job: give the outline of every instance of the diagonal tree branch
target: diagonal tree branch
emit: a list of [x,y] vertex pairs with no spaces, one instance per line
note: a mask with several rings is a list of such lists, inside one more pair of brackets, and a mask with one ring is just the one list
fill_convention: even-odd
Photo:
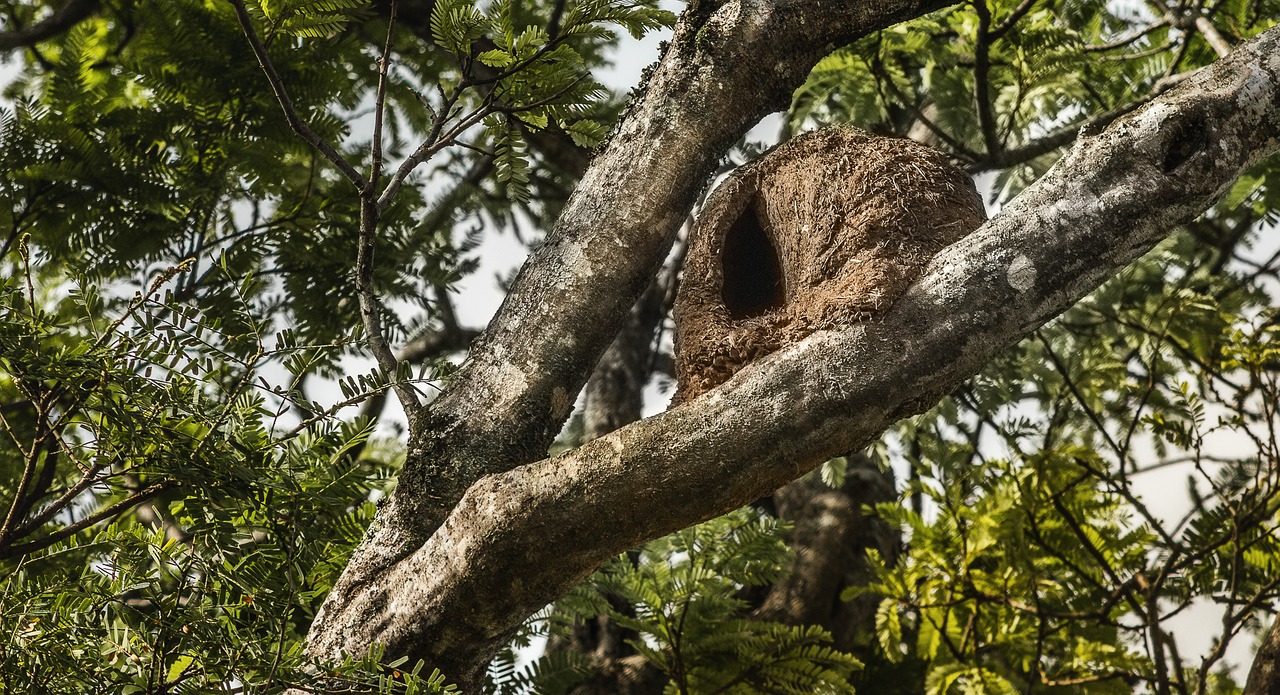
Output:
[[[765,114],[783,106],[820,57],[867,34],[949,4],[947,0],[891,0],[873,4],[851,3],[834,6],[816,1],[757,0],[748,4],[697,2],[687,8],[664,55],[603,151],[597,155],[548,238],[529,259],[492,323],[475,345],[447,391],[413,420],[406,459],[398,484],[321,610],[309,636],[312,654],[322,659],[363,649],[372,618],[360,590],[380,586],[388,570],[420,549],[445,520],[465,491],[479,478],[543,458],[598,357],[613,339],[626,315],[664,257],[678,229],[723,153]],[[505,638],[505,628],[448,657],[452,672],[467,683],[480,677],[487,653]],[[414,653],[445,653],[424,642],[404,650]]]
[[1280,619],[1275,619],[1265,635],[1252,665],[1242,695],[1275,695],[1280,692]]
[[296,134],[321,153],[351,181],[362,192],[367,185],[363,178],[353,165],[318,134],[298,114],[280,76],[271,61],[265,46],[257,35],[243,0],[229,0],[233,6],[242,29],[257,59],[290,126]]
[[722,154],[766,113],[784,106],[817,59],[866,34],[947,4],[945,0],[900,0],[872,5],[853,3],[835,8],[815,1],[791,2],[768,0],[751,5],[695,3],[687,10],[645,90],[630,108],[607,147],[596,157],[550,235],[526,263],[499,312],[455,377],[449,391],[433,402],[411,434],[410,451],[396,493],[381,512],[362,553],[349,567],[344,581],[360,583],[413,551],[443,520],[469,485],[480,477],[541,458],[568,415],[579,389],[667,252],[675,234]]
[[0,32],[0,52],[31,46],[65,32],[94,13],[101,4],[100,0],[69,0],[62,7],[45,19],[29,27],[6,32]]
[[[425,658],[469,684],[509,632],[616,552],[755,500],[834,455],[859,448],[894,421],[928,408],[999,353],[1062,311],[1214,202],[1243,170],[1280,148],[1280,28],[1272,28],[1140,110],[1119,119],[1098,136],[1082,138],[1050,172],[976,232],[937,255],[924,276],[878,320],[820,333],[749,366],[721,387],[655,417],[638,422],[555,458],[489,474],[470,487],[441,526],[403,560],[379,570],[375,581],[337,587],[310,634],[312,655],[323,660],[382,641],[390,653]],[[591,287],[595,261],[619,273],[624,270],[573,239],[552,238],[522,281],[553,270],[571,287]],[[516,318],[516,325],[535,334],[524,343],[500,319],[484,350],[503,344],[505,359],[517,361],[550,333],[566,351],[580,350],[554,327],[540,329]],[[498,362],[482,357],[503,378],[523,384],[498,402],[479,398],[499,413],[525,401],[536,373]],[[607,152],[586,176],[591,196],[609,196],[602,171],[611,161]],[[568,380],[574,371],[538,354],[527,359]],[[650,150],[661,151],[680,139],[659,131]],[[565,270],[565,253],[581,254],[576,273]],[[548,320],[517,298],[507,300],[506,315],[516,306]],[[639,136],[630,122],[614,142]],[[661,68],[650,89],[671,78]],[[641,243],[623,229],[620,244]],[[472,373],[462,383],[474,384],[483,377]]]

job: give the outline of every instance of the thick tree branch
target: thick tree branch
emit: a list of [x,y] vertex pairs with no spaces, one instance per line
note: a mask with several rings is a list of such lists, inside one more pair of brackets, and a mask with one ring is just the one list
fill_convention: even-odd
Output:
[[947,4],[945,0],[899,0],[871,5],[856,3],[834,7],[813,1],[787,3],[771,0],[751,3],[730,2],[714,9],[706,3],[691,4],[645,90],[628,111],[605,150],[596,157],[552,232],[526,264],[498,314],[454,379],[450,390],[434,402],[411,433],[410,452],[395,495],[383,509],[365,547],[349,568],[343,582],[362,582],[414,550],[440,524],[469,485],[481,476],[542,458],[567,417],[577,392],[665,255],[676,232],[723,153],[766,113],[783,106],[819,58],[863,35]]
[[[668,305],[664,298],[681,264],[678,258],[655,277],[630,313],[626,324],[598,362],[585,388],[583,420],[583,438],[590,441],[641,419],[644,387],[649,383],[653,364],[653,352]],[[639,639],[638,634],[624,627],[607,615],[600,615],[575,626],[567,638],[553,634],[547,645],[547,651],[572,651],[590,655],[594,674],[571,691],[572,695],[641,695],[662,693],[667,678],[650,661],[639,656],[627,640]],[[613,607],[627,612],[632,607],[619,602]]]
[[30,46],[58,35],[68,30],[94,13],[100,5],[100,0],[69,0],[62,7],[45,19],[29,27],[6,32],[0,32],[0,52]]
[[[366,649],[370,635],[379,633],[363,591],[381,591],[387,571],[419,550],[442,523],[470,485],[480,477],[541,459],[568,415],[576,394],[666,253],[675,234],[723,153],[766,113],[784,106],[819,58],[865,34],[944,6],[948,0],[892,0],[872,5],[762,0],[753,3],[729,2],[718,8],[696,2],[686,11],[662,60],[602,153],[596,157],[552,232],[528,261],[496,317],[453,379],[451,388],[413,421],[406,461],[397,486],[314,622],[309,638],[311,653],[321,659]],[[451,672],[464,681],[477,678],[492,648],[505,638],[505,632],[469,642],[475,646],[449,655]],[[448,651],[424,644],[394,648],[441,655]]]
[[[1084,138],[1046,175],[980,229],[937,255],[925,275],[878,320],[815,334],[746,368],[719,389],[557,457],[503,471],[544,445],[535,425],[529,430],[514,425],[508,413],[539,423],[557,420],[554,393],[576,389],[580,357],[626,314],[613,302],[634,276],[645,277],[651,251],[677,222],[670,210],[693,187],[672,174],[700,170],[701,159],[681,149],[693,144],[638,114],[706,132],[689,121],[705,104],[721,104],[706,113],[733,114],[735,103],[713,102],[716,90],[698,91],[700,82],[664,60],[649,94],[593,167],[557,230],[527,269],[460,381],[466,406],[445,395],[448,416],[433,423],[475,471],[495,470],[470,487],[438,529],[395,565],[358,584],[340,582],[311,634],[313,656],[363,651],[372,642],[385,642],[389,653],[426,658],[465,682],[474,682],[489,655],[521,621],[580,580],[604,559],[644,541],[741,506],[810,470],[827,457],[857,449],[898,419],[927,409],[996,355],[1074,303],[1181,225],[1212,204],[1241,172],[1280,146],[1280,27],[1252,39],[1226,58],[1139,110],[1119,119],[1100,135]],[[752,32],[770,26],[769,15],[716,14],[724,24],[714,36],[735,36],[719,49],[729,53],[726,80],[732,79],[740,45],[775,59],[768,46],[795,48],[775,33],[762,43]],[[395,516],[383,518],[376,542],[402,543],[415,530]],[[571,298],[544,308],[527,296],[529,289],[561,286],[556,296]],[[494,461],[466,460],[486,451],[471,438],[477,432],[492,434]],[[675,51],[693,50],[688,60],[721,62],[694,50],[680,48],[688,33],[677,33]],[[655,94],[680,95],[679,104],[658,109]],[[476,427],[477,407],[500,425]],[[631,179],[630,171],[654,180],[652,189]],[[432,507],[400,499],[401,511]],[[412,446],[442,446],[420,434]],[[590,243],[608,228],[609,247]]]
[[[483,476],[541,459],[568,415],[577,392],[667,252],[675,234],[722,155],[766,113],[784,106],[821,56],[864,35],[949,4],[947,0],[891,0],[873,4],[851,3],[834,6],[816,1],[741,0],[716,7],[704,2],[689,5],[660,63],[618,127],[607,147],[596,157],[548,238],[529,259],[498,313],[445,393],[413,422],[406,461],[397,486],[318,615],[308,639],[312,655],[329,659],[344,651],[364,651],[370,636],[379,633],[363,591],[379,591],[388,570],[421,549],[472,483]],[[432,654],[464,681],[477,679],[494,646],[505,638],[505,630],[470,641],[472,648],[396,645],[407,652]]]
[[1267,632],[1252,664],[1242,695],[1280,695],[1280,619],[1275,619]]

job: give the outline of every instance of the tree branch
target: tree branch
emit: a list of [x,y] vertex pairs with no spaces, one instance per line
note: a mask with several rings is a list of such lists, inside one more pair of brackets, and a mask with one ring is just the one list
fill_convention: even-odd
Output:
[[386,37],[380,57],[378,79],[375,101],[375,120],[372,141],[370,184],[370,188],[376,188],[382,171],[383,161],[383,145],[382,140],[384,119],[386,104],[386,88],[397,16],[397,0],[391,0]]
[[1253,661],[1242,695],[1274,695],[1280,692],[1280,619],[1273,619],[1273,623],[1267,632]]
[[[424,436],[401,476],[401,487],[383,513],[395,528],[414,528],[419,542],[439,524],[469,484],[483,475],[541,458],[563,423],[580,388],[665,255],[675,234],[722,154],[767,112],[784,106],[819,58],[863,35],[947,4],[938,0],[899,0],[881,4],[832,7],[814,2],[760,4],[749,13],[738,13],[736,5],[686,12],[645,91],[630,108],[608,146],[594,160],[551,233],[525,265],[494,320],[454,379],[451,389],[434,402],[423,425]],[[409,550],[402,535],[392,555]],[[760,80],[761,70],[767,70],[771,79]]]
[[387,377],[407,416],[411,419],[417,413],[421,406],[413,386],[403,381],[398,368],[399,364],[386,338],[382,318],[384,309],[373,288],[374,257],[379,211],[374,189],[370,188],[361,192],[360,203],[359,240],[356,263],[356,280],[358,304],[365,334],[364,338],[380,369]]
[[150,499],[173,486],[170,480],[150,486],[132,494],[126,498],[97,511],[73,523],[58,529],[48,535],[31,542],[4,547],[0,547],[0,559],[23,556],[51,546],[103,521],[109,520]]
[[1230,44],[1207,16],[1199,15],[1194,19],[1194,25],[1196,29],[1220,58],[1229,54],[1232,48]]
[[[738,3],[691,5],[679,23],[663,57],[603,151],[595,159],[546,240],[529,258],[496,316],[442,396],[415,420],[410,432],[409,452],[396,488],[312,626],[309,651],[319,659],[334,657],[343,650],[361,651],[372,626],[359,591],[380,585],[388,569],[420,550],[476,479],[543,458],[592,368],[666,254],[676,232],[723,154],[767,112],[784,107],[818,59],[869,33],[949,4],[947,0],[891,0],[871,4],[760,0],[746,13]],[[467,640],[473,647],[450,655],[452,673],[464,681],[478,679],[488,652],[505,638],[505,632]],[[422,643],[411,651],[444,653]]]
[[1150,93],[1130,104],[1065,127],[1012,149],[1003,148],[998,152],[979,159],[967,167],[967,171],[974,174],[1006,168],[1020,164],[1053,151],[1072,142],[1083,133],[1094,132],[1109,125],[1117,119],[1139,108],[1175,86],[1190,78],[1195,72],[1187,72],[1160,79],[1154,84]]
[[[379,566],[375,581],[340,581],[312,628],[310,654],[325,660],[381,641],[390,653],[424,658],[465,682],[475,682],[493,650],[524,620],[617,552],[755,500],[840,452],[856,450],[896,420],[927,409],[1005,349],[1068,307],[1215,201],[1242,171],[1280,147],[1280,28],[1273,28],[1097,136],[1082,138],[1052,170],[976,232],[939,253],[922,278],[877,320],[819,333],[750,365],[721,387],[655,417],[638,422],[555,458],[511,468],[543,443],[534,432],[509,423],[511,409],[546,426],[553,390],[578,385],[573,358],[607,331],[591,329],[588,319],[614,326],[625,311],[610,316],[619,293],[648,262],[620,263],[616,257],[666,246],[625,225],[604,225],[608,210],[621,210],[622,221],[649,220],[648,235],[663,236],[675,186],[686,193],[695,187],[671,176],[694,164],[681,134],[632,116],[586,178],[560,225],[529,266],[480,347],[434,421],[461,466],[492,472],[471,485],[434,534],[384,510],[366,548],[399,547],[400,561]],[[671,85],[680,72],[664,60],[639,111],[689,129],[689,110],[731,114],[687,76]],[[436,513],[422,500],[407,500],[402,491],[423,488],[422,469],[455,472],[418,458],[418,472],[407,465],[392,508]],[[476,461],[476,408],[492,423],[494,460]],[[532,304],[526,292],[549,279],[561,283],[563,303]],[[737,50],[767,51],[747,33],[720,47],[730,64]],[[627,171],[655,180],[636,204],[626,200],[637,193]],[[624,249],[620,255],[587,243],[601,234],[608,228],[608,245]],[[655,109],[655,92],[683,97],[668,109]],[[441,446],[419,429],[410,447]],[[786,52],[796,48],[774,31],[769,41]],[[502,446],[512,435],[534,436],[533,442]],[[771,24],[755,15],[744,23],[763,29]],[[386,555],[354,564],[356,575]],[[586,203],[594,226],[579,218]],[[689,35],[677,32],[675,52]],[[626,153],[627,172],[615,169]]]
[[999,156],[1003,148],[997,133],[995,117],[992,111],[992,99],[989,81],[991,68],[990,55],[991,44],[995,39],[989,31],[991,20],[990,10],[986,4],[986,0],[974,0],[973,6],[978,17],[978,25],[975,46],[974,83],[976,108],[986,154],[988,158]]
[[270,59],[266,48],[257,35],[243,0],[229,0],[235,9],[242,30],[263,70],[291,128],[310,145],[320,152],[354,184],[362,192],[367,184],[357,170],[339,153],[313,130],[298,114],[283,84]]
[[69,0],[61,8],[42,21],[30,27],[7,32],[0,33],[0,51],[7,51],[30,46],[53,37],[68,30],[94,13],[100,5],[100,0]]

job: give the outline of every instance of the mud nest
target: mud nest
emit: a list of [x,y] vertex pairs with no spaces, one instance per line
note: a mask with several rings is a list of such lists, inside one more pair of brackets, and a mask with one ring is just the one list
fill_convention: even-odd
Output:
[[855,129],[837,128],[810,133],[782,145],[735,173],[713,192],[691,233],[684,274],[674,307],[677,392],[672,403],[687,401],[721,384],[748,363],[798,341],[817,330],[866,320],[884,310],[913,283],[938,251],[975,230],[986,219],[985,210],[969,176],[949,163],[943,154],[907,139],[877,137]]

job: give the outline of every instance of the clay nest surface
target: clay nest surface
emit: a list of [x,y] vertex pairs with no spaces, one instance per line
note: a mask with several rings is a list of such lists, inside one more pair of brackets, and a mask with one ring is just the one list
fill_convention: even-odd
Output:
[[684,274],[674,307],[677,391],[673,403],[687,401],[726,381],[747,364],[806,337],[817,330],[864,321],[883,311],[912,284],[937,252],[980,227],[987,215],[970,177],[935,150],[906,139],[880,137],[849,128],[833,128],[810,133],[783,144],[732,175],[713,192],[691,232]]

